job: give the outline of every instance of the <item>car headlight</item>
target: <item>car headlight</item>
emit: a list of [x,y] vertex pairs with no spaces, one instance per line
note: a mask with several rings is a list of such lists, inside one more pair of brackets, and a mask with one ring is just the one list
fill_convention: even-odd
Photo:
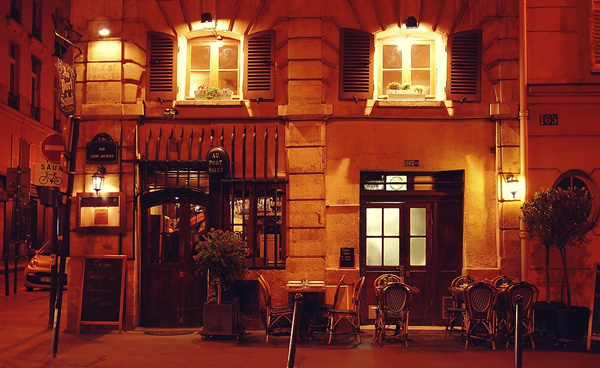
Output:
[[32,268],[36,268],[38,264],[38,259],[35,257],[31,259],[29,263],[29,267]]

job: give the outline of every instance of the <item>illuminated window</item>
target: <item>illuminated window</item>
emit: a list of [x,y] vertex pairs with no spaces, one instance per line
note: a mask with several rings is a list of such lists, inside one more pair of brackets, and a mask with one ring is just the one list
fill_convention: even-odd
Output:
[[234,96],[239,94],[238,88],[239,72],[239,41],[230,39],[217,40],[213,37],[209,38],[201,38],[193,39],[188,42],[188,54],[186,84],[186,98],[194,98],[194,92],[199,86],[216,87],[222,89],[227,88],[233,91]]
[[379,94],[386,94],[386,90],[389,83],[393,82],[397,82],[401,84],[409,83],[412,87],[419,85],[423,86],[425,95],[434,95],[436,90],[435,61],[435,45],[433,40],[419,39],[400,37],[391,37],[380,41],[380,46],[379,50],[381,59],[380,84]]

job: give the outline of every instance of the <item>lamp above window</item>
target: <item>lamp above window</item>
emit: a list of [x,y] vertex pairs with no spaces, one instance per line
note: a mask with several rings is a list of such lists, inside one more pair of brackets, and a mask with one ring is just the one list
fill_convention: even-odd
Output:
[[418,24],[417,19],[413,16],[409,16],[405,21],[405,25],[406,29],[411,29],[418,28]]
[[211,13],[207,12],[206,12],[201,15],[201,28],[205,30],[214,30],[216,29],[216,25],[215,21],[212,17]]

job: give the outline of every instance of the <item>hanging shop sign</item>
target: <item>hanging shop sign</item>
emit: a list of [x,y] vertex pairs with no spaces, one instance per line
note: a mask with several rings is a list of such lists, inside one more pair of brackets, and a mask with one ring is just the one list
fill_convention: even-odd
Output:
[[58,59],[55,65],[57,71],[59,84],[59,88],[57,100],[58,107],[62,114],[68,117],[75,113],[75,88],[76,72],[74,67],[65,63]]
[[115,163],[117,160],[117,143],[113,141],[112,137],[106,133],[100,133],[93,137],[92,141],[87,143],[86,150],[86,163],[90,164],[111,163]]
[[222,147],[215,147],[210,149],[207,153],[206,157],[206,161],[209,175],[213,178],[222,178],[227,176],[229,172],[230,164],[229,158],[226,150]]

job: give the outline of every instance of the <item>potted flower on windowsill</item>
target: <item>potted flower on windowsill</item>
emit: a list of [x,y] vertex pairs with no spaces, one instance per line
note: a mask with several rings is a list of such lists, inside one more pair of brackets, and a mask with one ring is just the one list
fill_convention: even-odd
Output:
[[231,89],[227,88],[220,89],[216,87],[209,87],[205,85],[200,85],[197,90],[194,91],[195,99],[198,100],[231,100],[233,95],[233,91]]
[[411,84],[409,83],[390,82],[387,86],[386,92],[388,100],[424,100],[425,96],[424,92],[425,90],[424,86],[420,85],[411,86]]
[[[571,305],[571,292],[568,275],[567,250],[568,246],[585,245],[589,240],[586,235],[594,226],[594,222],[589,218],[592,207],[592,197],[586,188],[571,187],[564,189],[560,188],[544,189],[536,193],[531,201],[525,202],[521,208],[523,220],[528,227],[532,236],[538,239],[545,247],[546,304],[550,307],[550,276],[549,267],[550,251],[554,246],[559,252],[563,270],[563,275],[561,295],[561,302],[564,302],[564,297],[566,291],[566,307],[562,308],[552,305],[555,315],[556,326],[548,325],[550,330],[555,329],[554,333],[557,338],[565,340],[579,340],[585,332],[589,310],[584,307],[576,307]],[[581,327],[568,332],[560,330],[562,326],[571,328],[578,324],[575,320],[564,321],[563,318],[577,318],[581,323]],[[577,317],[566,317],[567,314],[579,315]]]
[[[222,301],[224,286],[243,277],[246,271],[245,260],[248,250],[246,241],[235,232],[211,229],[211,231],[204,235],[202,240],[198,241],[195,246],[196,253],[193,257],[198,264],[200,272],[206,272],[210,285],[214,290],[215,297],[204,304],[203,327],[203,334],[213,335],[234,333],[238,330],[239,308],[235,298],[230,302]],[[209,295],[214,294],[209,291]]]

